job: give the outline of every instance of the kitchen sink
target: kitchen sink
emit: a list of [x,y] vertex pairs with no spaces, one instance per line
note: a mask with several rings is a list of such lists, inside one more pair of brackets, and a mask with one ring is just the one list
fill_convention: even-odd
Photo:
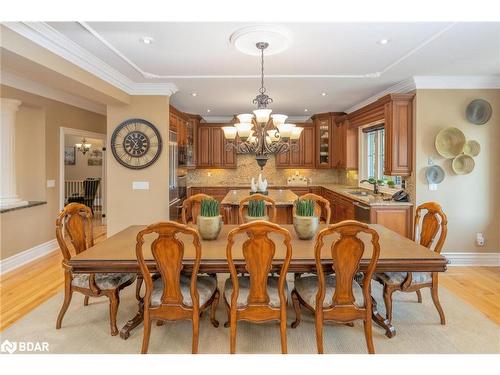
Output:
[[374,195],[370,192],[364,191],[348,191],[348,193],[353,195],[360,196],[369,196]]

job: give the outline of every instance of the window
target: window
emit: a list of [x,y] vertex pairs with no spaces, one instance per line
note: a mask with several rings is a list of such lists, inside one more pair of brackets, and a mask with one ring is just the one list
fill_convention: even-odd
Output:
[[360,135],[359,143],[360,147],[359,152],[359,171],[358,175],[360,187],[372,188],[370,184],[360,181],[372,178],[379,180],[395,181],[395,188],[399,188],[401,184],[401,176],[384,176],[384,145],[385,135],[384,124],[371,124],[360,129]]

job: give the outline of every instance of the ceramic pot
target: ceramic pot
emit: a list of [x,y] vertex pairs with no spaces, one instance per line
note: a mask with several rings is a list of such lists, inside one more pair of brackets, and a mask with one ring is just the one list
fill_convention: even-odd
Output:
[[247,223],[254,221],[260,220],[269,221],[269,217],[267,215],[259,217],[254,217],[246,215],[245,215],[244,219],[246,224]]
[[319,226],[319,216],[300,216],[294,215],[293,220],[294,228],[299,238],[304,240],[308,240],[314,238],[318,230]]
[[217,238],[221,230],[223,222],[221,215],[212,217],[207,217],[199,215],[197,218],[198,231],[202,239],[207,240],[213,240]]

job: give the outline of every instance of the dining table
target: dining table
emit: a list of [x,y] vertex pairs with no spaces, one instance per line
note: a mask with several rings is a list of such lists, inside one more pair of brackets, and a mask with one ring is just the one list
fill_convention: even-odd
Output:
[[[139,231],[145,228],[145,225],[131,225],[64,262],[62,266],[74,273],[110,273],[133,272],[141,279],[141,273],[136,255],[136,237]],[[448,260],[443,256],[379,224],[367,224],[379,234],[380,255],[374,272],[446,272]],[[231,230],[238,227],[237,225],[224,225],[216,240],[201,240],[201,259],[199,273],[228,274],[229,270],[226,254],[227,236]],[[292,225],[281,225],[291,234],[292,256],[288,271],[290,273],[301,273],[316,272],[316,264],[314,254],[315,239],[305,240],[299,239]],[[183,272],[190,272],[194,263],[195,249],[190,235],[178,234],[178,238],[184,245]],[[127,339],[133,329],[143,321],[143,299],[138,295],[138,311],[119,332],[122,339]],[[387,337],[392,338],[396,333],[396,329],[387,319],[378,312],[376,299],[372,296],[373,311],[372,318],[375,323],[384,329]],[[285,249],[283,238],[273,233],[268,236],[277,244],[271,272],[279,272],[284,259]],[[246,236],[242,235],[235,239],[233,247],[233,259],[238,272],[245,272],[245,262],[241,249]],[[334,235],[326,238],[321,254],[322,266],[326,272],[333,272],[333,264],[331,254],[331,247],[335,239]],[[151,252],[151,244],[156,237],[152,234],[144,237],[143,249],[145,262],[150,272],[156,272],[156,264]],[[359,272],[365,271],[370,261],[372,252],[371,239],[368,235],[360,233],[359,238],[365,243],[365,250],[359,266]],[[319,230],[326,228],[327,224],[321,224]]]

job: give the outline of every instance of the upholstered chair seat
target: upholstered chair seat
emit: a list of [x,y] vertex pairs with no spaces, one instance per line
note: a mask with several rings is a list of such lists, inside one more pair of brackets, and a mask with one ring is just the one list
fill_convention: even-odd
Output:
[[[132,273],[95,273],[95,282],[98,288],[102,290],[106,290],[115,289],[126,283],[130,283],[134,282],[136,278],[136,274]],[[71,284],[76,287],[89,289],[90,287],[89,279],[91,274],[74,274]]]
[[[387,272],[376,274],[376,278],[380,279],[384,282],[388,284],[392,284],[397,285],[402,284],[406,279],[409,273],[405,272]],[[432,272],[412,272],[412,285],[432,282]]]
[[[314,309],[316,305],[316,296],[317,294],[319,281],[317,276],[305,276],[295,279],[295,289],[304,301]],[[323,303],[323,307],[327,308],[332,304],[333,296],[335,292],[336,281],[335,274],[325,276],[325,297]],[[362,290],[359,284],[354,281],[353,284],[353,293],[356,305],[363,306],[363,297]]]
[[[197,276],[197,288],[199,296],[199,304],[201,306],[208,302],[212,296],[213,296],[217,286],[217,281],[216,277],[210,276]],[[186,275],[180,275],[180,287],[183,298],[183,303],[187,306],[193,306],[190,290],[191,282],[191,277]],[[159,306],[161,303],[161,299],[163,292],[163,280],[160,278],[154,281],[153,286],[153,290],[151,298],[151,306]]]
[[[270,276],[267,280],[267,289],[270,301],[269,300],[269,305],[274,308],[280,308],[280,302],[278,288],[279,278]],[[237,307],[241,308],[247,305],[247,301],[250,288],[250,276],[243,276],[238,278],[239,286],[239,292],[237,302]],[[224,294],[227,301],[231,300],[233,285],[230,277],[226,280]],[[285,282],[285,295],[288,295],[288,288]]]

